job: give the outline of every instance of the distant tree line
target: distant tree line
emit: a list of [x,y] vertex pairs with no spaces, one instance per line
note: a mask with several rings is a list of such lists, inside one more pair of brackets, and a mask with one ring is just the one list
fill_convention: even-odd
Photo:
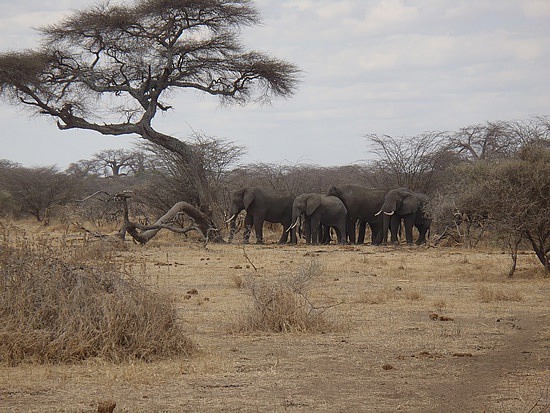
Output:
[[[550,272],[550,120],[543,116],[524,121],[492,122],[463,128],[455,132],[431,132],[409,137],[396,137],[385,135],[369,135],[365,137],[367,150],[375,159],[351,165],[326,167],[316,165],[240,164],[245,148],[226,140],[195,134],[188,142],[195,152],[199,162],[190,164],[178,154],[152,143],[141,144],[132,150],[104,150],[89,159],[74,162],[64,172],[52,167],[26,168],[7,160],[0,161],[0,214],[14,218],[32,216],[41,221],[49,217],[48,211],[61,206],[74,205],[87,212],[79,218],[99,223],[120,219],[120,212],[109,195],[131,190],[133,196],[130,213],[140,222],[147,223],[150,218],[160,216],[177,203],[183,201],[203,210],[207,207],[217,223],[223,222],[228,206],[230,191],[245,186],[260,186],[288,192],[295,195],[307,192],[325,192],[329,186],[352,183],[375,188],[405,187],[428,194],[431,198],[430,208],[433,219],[432,243],[442,242],[474,246],[486,235],[509,246],[514,258],[520,245],[530,246],[546,269]],[[203,169],[205,176],[205,187],[213,205],[204,206],[192,182],[196,175],[194,167]],[[83,202],[94,193],[104,194]]]

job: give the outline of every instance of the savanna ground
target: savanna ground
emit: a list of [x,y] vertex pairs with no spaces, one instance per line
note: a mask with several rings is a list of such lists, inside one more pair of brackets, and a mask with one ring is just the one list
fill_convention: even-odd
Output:
[[[151,362],[113,364],[97,359],[69,365],[41,365],[25,364],[14,367],[0,366],[0,412],[96,412],[100,401],[116,400],[116,412],[450,412],[550,412],[550,284],[531,252],[522,253],[514,279],[506,278],[511,259],[500,249],[475,249],[435,247],[311,246],[280,246],[274,243],[279,234],[272,234],[267,245],[211,244],[204,247],[201,242],[166,233],[142,247],[128,241],[123,246],[84,240],[76,231],[64,233],[65,241],[109,250],[109,256],[153,289],[168,292],[176,302],[183,326],[201,350],[190,357]],[[332,326],[318,333],[292,331],[284,333],[246,332],[241,331],[253,301],[247,283],[286,276],[312,265],[322,269],[310,285],[309,300],[322,310]],[[15,223],[19,235],[37,243],[58,236],[50,227]]]

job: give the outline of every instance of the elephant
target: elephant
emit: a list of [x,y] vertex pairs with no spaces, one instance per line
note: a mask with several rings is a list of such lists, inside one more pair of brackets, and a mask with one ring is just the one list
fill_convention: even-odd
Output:
[[419,230],[419,237],[416,242],[417,245],[426,243],[426,236],[430,227],[431,221],[425,209],[428,199],[427,195],[417,192],[413,192],[406,188],[399,188],[388,191],[385,197],[384,202],[377,215],[383,216],[382,231],[382,242],[386,244],[388,229],[390,229],[392,243],[398,242],[397,234],[402,220],[404,224],[406,243],[411,245],[413,241],[412,229],[414,225]]
[[[378,245],[381,241],[381,234],[379,230],[382,224],[382,217],[375,215],[382,207],[387,190],[366,188],[361,186],[349,184],[350,185],[330,186],[326,195],[335,196],[342,200],[348,212],[347,227],[347,232],[350,242],[355,243],[364,243],[366,224],[368,224],[371,230],[371,242]],[[359,235],[355,238],[355,224],[359,220]]]
[[346,223],[347,211],[344,204],[338,197],[325,195],[316,193],[306,193],[296,197],[293,203],[291,232],[295,233],[296,227],[302,214],[305,216],[306,243],[316,244],[323,241],[327,237],[330,226],[336,230],[338,242],[342,244],[346,242]]
[[282,224],[284,228],[278,243],[285,244],[288,239],[288,229],[292,223],[292,208],[294,197],[288,193],[278,192],[258,187],[246,187],[232,192],[231,197],[230,217],[226,222],[230,223],[229,243],[233,239],[235,231],[235,223],[237,215],[243,210],[246,210],[245,222],[245,226],[243,238],[244,243],[248,243],[252,226],[254,227],[257,243],[261,245],[264,241],[263,236],[263,225],[264,221]]

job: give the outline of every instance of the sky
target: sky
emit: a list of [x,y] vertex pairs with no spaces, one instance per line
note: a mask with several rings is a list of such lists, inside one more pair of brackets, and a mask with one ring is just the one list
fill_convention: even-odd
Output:
[[[186,91],[175,94],[170,102],[175,109],[156,116],[155,125],[158,130],[184,140],[195,132],[228,140],[247,149],[241,163],[313,164],[324,166],[348,165],[374,158],[366,135],[414,136],[429,131],[455,131],[467,126],[500,120],[512,121],[550,115],[550,0],[255,0],[262,17],[262,25],[243,29],[241,40],[246,47],[293,63],[301,69],[299,88],[290,99],[276,98],[270,105],[220,106],[216,98]],[[73,130],[59,131],[52,118],[33,116],[22,108],[0,101],[0,157],[29,166],[57,165],[61,170],[77,160],[88,159],[103,149],[134,148],[139,138],[103,136],[95,132]],[[87,0],[0,0],[0,53],[37,47],[39,38],[34,28],[58,21],[74,10],[86,8],[98,2]]]

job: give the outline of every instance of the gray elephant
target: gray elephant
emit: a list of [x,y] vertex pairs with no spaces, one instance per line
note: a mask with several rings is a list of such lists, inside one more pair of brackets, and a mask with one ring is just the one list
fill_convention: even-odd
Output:
[[332,196],[328,196],[316,193],[308,193],[297,196],[293,203],[292,212],[292,221],[291,232],[295,234],[297,224],[303,213],[305,217],[306,243],[316,244],[323,241],[326,236],[320,228],[334,228],[337,234],[338,243],[346,243],[346,223],[347,211],[344,204],[339,198]]
[[[381,235],[380,230],[382,223],[382,217],[376,215],[383,205],[387,190],[366,188],[361,186],[351,185],[330,186],[326,195],[335,196],[342,200],[348,212],[347,229],[348,239],[353,243],[364,243],[366,224],[368,224],[371,230],[371,242],[378,245],[381,241]],[[359,220],[359,233],[357,239],[355,235],[355,224]]]
[[390,230],[392,243],[398,242],[398,233],[401,222],[403,222],[405,233],[406,242],[410,245],[413,241],[412,229],[414,225],[419,230],[419,237],[416,242],[417,245],[426,243],[426,236],[430,228],[431,220],[426,210],[426,206],[429,198],[423,193],[413,192],[406,188],[391,189],[386,195],[384,202],[378,214],[383,217],[382,230],[382,242],[386,244],[388,229]]
[[242,210],[246,210],[244,235],[242,240],[246,243],[249,243],[250,233],[253,226],[258,244],[264,243],[263,234],[263,224],[265,220],[272,223],[279,223],[283,225],[283,231],[278,243],[286,243],[288,239],[288,229],[292,222],[292,208],[294,197],[289,194],[261,188],[257,187],[247,187],[232,192],[230,212],[231,216],[228,220],[230,226],[229,243],[233,239],[235,231],[235,226],[236,217]]

